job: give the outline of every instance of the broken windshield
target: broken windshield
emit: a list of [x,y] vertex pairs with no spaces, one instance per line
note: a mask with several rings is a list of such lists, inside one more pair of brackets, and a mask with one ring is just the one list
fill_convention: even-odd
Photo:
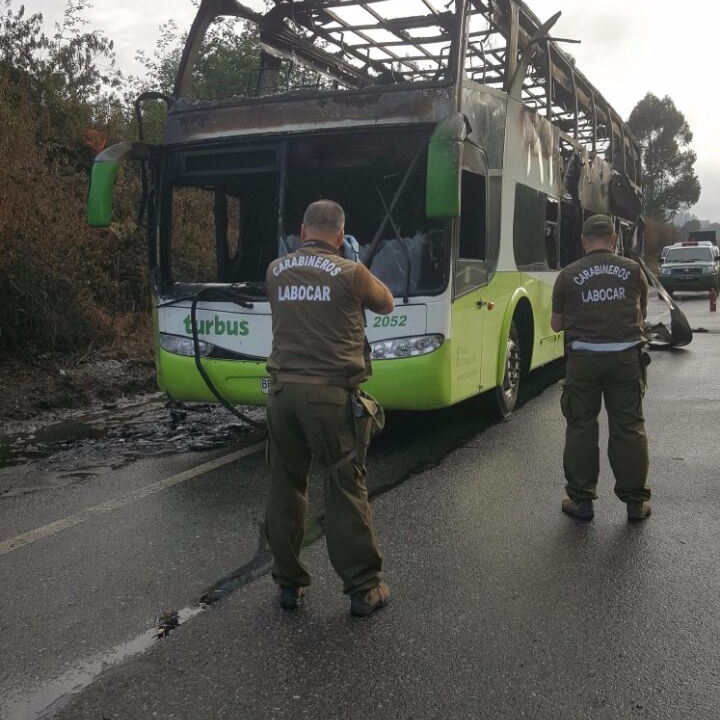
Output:
[[161,268],[165,287],[174,284],[212,283],[253,284],[256,291],[263,282],[270,261],[296,249],[305,208],[317,199],[335,199],[346,212],[346,232],[357,240],[359,258],[400,298],[441,293],[448,284],[450,257],[447,221],[426,218],[425,203],[428,131],[370,132],[295,138],[270,145],[227,146],[221,149],[180,150],[168,164],[167,185],[161,210],[160,233]]
[[282,231],[278,249],[280,255],[297,248],[299,229],[306,206],[317,199],[333,199],[344,208],[346,215],[346,232],[354,237],[359,245],[359,258],[399,297],[438,294],[447,286],[449,263],[448,235],[445,221],[427,219],[425,211],[426,173],[427,161],[426,148],[427,132],[401,132],[363,133],[307,138],[290,147],[285,193],[283,199]]

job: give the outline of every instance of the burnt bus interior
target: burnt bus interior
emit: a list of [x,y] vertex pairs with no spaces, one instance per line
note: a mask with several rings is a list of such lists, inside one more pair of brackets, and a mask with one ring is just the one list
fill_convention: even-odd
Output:
[[[167,167],[161,226],[161,256],[167,264],[161,274],[183,285],[186,292],[191,282],[245,283],[249,292],[259,289],[271,260],[297,248],[304,209],[314,200],[331,197],[342,205],[346,213],[346,229],[360,244],[360,259],[385,278],[398,296],[440,294],[447,285],[448,247],[445,221],[428,219],[425,214],[425,147],[430,129],[417,129],[362,133],[297,136],[273,144],[224,147],[197,147],[176,151]],[[189,205],[206,210],[201,214],[211,220],[202,230],[208,260],[206,277],[183,277],[188,264],[181,248],[197,253],[197,248],[188,244],[175,249],[173,245],[186,229],[187,214],[181,209]]]
[[[221,105],[262,107],[281,97],[336,98],[346,94],[395,92],[405,87],[447,88],[462,113],[460,97],[464,79],[508,93],[560,129],[561,190],[556,197],[519,185],[516,196],[514,244],[519,269],[547,270],[558,269],[581,256],[580,231],[584,218],[597,211],[616,215],[623,251],[640,235],[641,181],[640,148],[619,116],[559,45],[573,40],[553,39],[549,31],[556,17],[543,24],[523,1],[513,0],[405,0],[401,2],[337,0],[269,0],[261,13],[236,0],[202,0],[182,57],[168,118],[188,107],[211,114]],[[311,200],[331,196],[347,209],[346,230],[360,242],[361,256],[401,297],[442,292],[448,281],[450,232],[459,232],[461,257],[484,259],[485,204],[463,208],[461,221],[431,220],[425,216],[425,147],[433,128],[408,124],[403,127],[315,134],[308,132],[281,139],[244,140],[242,127],[216,141],[193,142],[166,148],[162,162],[155,164],[159,201],[159,281],[163,291],[186,292],[197,282],[246,283],[249,292],[260,287],[268,262],[294,248],[304,208]],[[208,80],[207,67],[218,44],[242,49],[235,71],[220,89]],[[464,172],[463,198],[485,197],[484,177]],[[205,208],[207,221],[203,228],[188,226],[189,208]],[[206,277],[188,276],[189,258],[205,258]]]

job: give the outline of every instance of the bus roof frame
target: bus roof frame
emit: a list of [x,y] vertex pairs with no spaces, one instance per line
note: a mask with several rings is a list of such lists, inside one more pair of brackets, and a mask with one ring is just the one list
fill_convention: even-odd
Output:
[[[174,98],[184,98],[189,88],[193,62],[208,28],[218,16],[232,16],[258,25],[262,49],[256,93],[267,101],[270,97],[263,94],[268,74],[276,72],[282,59],[301,62],[346,89],[382,91],[407,86],[452,86],[459,109],[463,76],[468,75],[484,84],[509,94],[523,51],[534,44],[530,67],[522,80],[521,100],[559,126],[565,134],[595,153],[606,150],[611,157],[622,158],[622,169],[632,178],[639,178],[639,147],[627,125],[595,86],[576,68],[574,59],[560,48],[557,40],[550,37],[533,40],[543,24],[523,0],[451,0],[454,10],[443,9],[438,0],[413,0],[413,8],[426,8],[427,15],[391,16],[381,14],[378,5],[389,6],[384,0],[271,0],[273,4],[266,13],[258,13],[237,0],[202,0],[184,48],[174,89]],[[352,11],[372,20],[352,23],[346,15]],[[448,51],[433,54],[429,47],[446,46]],[[321,95],[334,90],[318,89]]]

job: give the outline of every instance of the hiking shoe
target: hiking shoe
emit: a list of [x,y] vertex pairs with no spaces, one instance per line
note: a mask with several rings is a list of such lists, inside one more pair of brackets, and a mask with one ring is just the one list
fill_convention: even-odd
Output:
[[568,497],[562,499],[561,508],[563,512],[577,519],[586,520],[591,520],[594,516],[593,504],[592,500],[574,500]]
[[389,602],[390,592],[389,586],[384,582],[380,582],[378,585],[367,590],[358,591],[351,594],[351,615],[355,617],[364,617],[370,614],[376,610],[385,606]]
[[642,521],[651,515],[652,509],[650,501],[645,501],[641,502],[627,502],[627,515],[628,521]]
[[304,588],[288,585],[280,585],[280,591],[279,602],[281,607],[285,610],[288,611],[296,610],[300,605],[304,595]]

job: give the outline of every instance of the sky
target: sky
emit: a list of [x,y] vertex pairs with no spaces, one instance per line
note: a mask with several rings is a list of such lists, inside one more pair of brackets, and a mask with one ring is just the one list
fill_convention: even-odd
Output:
[[[562,46],[576,58],[576,66],[626,120],[634,107],[649,91],[660,98],[668,94],[685,117],[693,134],[692,148],[697,154],[695,169],[702,187],[701,199],[689,212],[701,219],[720,223],[720,143],[715,136],[720,98],[714,86],[717,40],[717,29],[713,21],[713,4],[705,0],[686,0],[680,3],[667,0],[605,0],[601,3],[590,3],[577,0],[526,0],[526,4],[543,21],[558,11],[563,13],[551,32],[554,37],[577,39],[582,43]],[[159,27],[172,18],[182,32],[189,28],[196,11],[192,0],[91,0],[92,6],[86,13],[88,30],[101,31],[114,41],[118,67],[125,74],[138,74],[141,69],[134,61],[135,52],[142,50],[151,57],[160,35]],[[23,3],[27,14],[42,12],[49,30],[62,18],[65,0],[12,0],[12,9],[16,12]],[[244,4],[258,9],[259,0],[244,0]]]

